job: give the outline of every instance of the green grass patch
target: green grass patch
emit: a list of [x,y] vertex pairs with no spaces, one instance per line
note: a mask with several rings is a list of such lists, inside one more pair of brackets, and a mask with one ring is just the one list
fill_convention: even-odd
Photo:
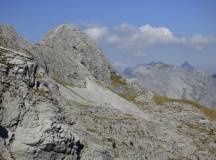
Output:
[[183,100],[177,99],[173,99],[158,95],[156,95],[153,97],[153,101],[158,105],[163,105],[170,102],[175,102],[183,104],[187,104],[192,106],[198,109],[211,120],[216,120],[216,110],[206,107],[196,102],[189,100]]

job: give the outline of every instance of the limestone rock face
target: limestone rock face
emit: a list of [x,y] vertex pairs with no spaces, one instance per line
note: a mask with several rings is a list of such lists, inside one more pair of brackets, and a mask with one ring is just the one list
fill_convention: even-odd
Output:
[[0,152],[3,152],[6,159],[28,160],[31,159],[45,159],[49,160],[53,158],[56,159],[80,159],[80,154],[83,147],[79,140],[79,137],[73,132],[68,124],[64,122],[64,118],[61,107],[58,103],[58,98],[53,98],[58,95],[58,93],[54,83],[48,79],[45,79],[45,72],[34,62],[32,58],[22,53],[1,47],[0,50],[0,63],[1,67],[0,74],[1,77],[0,82],[0,93],[1,97],[0,102],[0,120],[1,124],[0,129]]
[[[107,86],[105,77],[112,72],[108,66],[104,68],[109,74],[100,73],[95,63],[92,70],[90,61],[94,60],[94,56],[83,56],[85,53],[79,52],[80,56],[71,55],[74,59],[71,60],[72,64],[81,59],[86,61],[87,65],[82,67],[80,72],[77,72],[78,76],[88,77],[85,81],[85,87],[78,85],[72,85],[70,79],[64,79],[64,73],[68,74],[71,71],[66,72],[64,66],[62,66],[63,73],[57,77],[53,77],[56,66],[51,63],[52,54],[54,50],[47,48],[43,43],[37,46],[33,46],[32,55],[5,47],[0,46],[0,159],[7,160],[74,160],[141,160],[146,159],[157,160],[184,159],[199,160],[201,159],[216,160],[216,126],[215,119],[216,111],[189,103],[178,101],[171,102],[164,99],[155,100],[155,95],[151,92],[134,84],[130,84],[118,75],[112,75]],[[59,58],[69,57],[71,52],[64,52],[68,48],[59,50]],[[54,59],[56,65],[61,68],[61,61]],[[102,79],[98,77],[94,78],[94,74],[101,74]],[[101,54],[94,53],[98,61],[102,59],[97,57]],[[43,53],[47,62],[45,64],[42,58]],[[61,26],[57,32],[63,28],[69,26]],[[43,51],[44,46],[48,53]],[[57,37],[51,40],[56,41]],[[70,64],[68,59],[67,63]],[[62,51],[62,57],[60,55]]]
[[104,56],[101,49],[97,46],[95,42],[84,34],[80,32],[77,28],[71,25],[62,25],[55,28],[50,31],[41,42],[36,45],[36,47],[38,50],[37,54],[35,55],[39,61],[43,63],[48,67],[50,72],[54,77],[57,76],[68,82],[77,83],[81,83],[85,81],[87,77],[92,77],[98,80],[102,81],[106,83],[110,81],[111,73],[112,72],[111,67]]

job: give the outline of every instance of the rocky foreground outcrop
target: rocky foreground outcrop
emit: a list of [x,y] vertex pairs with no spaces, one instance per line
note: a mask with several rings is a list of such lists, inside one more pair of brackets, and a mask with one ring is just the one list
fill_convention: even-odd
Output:
[[[57,51],[50,49],[56,47],[47,48],[44,50],[51,50],[46,53],[43,52],[44,42],[38,46],[31,45],[32,48],[27,52],[5,45],[0,47],[0,159],[17,160],[49,160],[54,159],[77,160],[123,160],[127,159],[134,160],[153,159],[157,160],[180,159],[191,159],[195,160],[202,159],[216,159],[216,122],[216,111],[192,103],[177,101],[171,101],[162,97],[154,95],[153,93],[134,84],[129,84],[120,76],[115,74],[109,66],[108,62],[98,53],[90,52],[84,52],[92,49],[85,45],[83,52],[76,51],[83,59],[87,63],[81,68],[86,74],[82,80],[84,85],[81,85],[78,78],[67,79],[63,73],[54,78],[55,67],[58,66],[57,70],[67,68],[58,64],[52,64],[50,59],[52,52],[56,57]],[[65,49],[56,49],[62,52],[62,60],[67,55],[74,54],[74,49],[65,47]],[[104,62],[104,68],[99,68],[95,63],[93,67],[90,61],[95,58]],[[74,27],[66,26],[61,26],[56,30],[57,34],[60,28],[64,34],[68,30],[73,33]],[[75,37],[68,37],[60,40],[71,45],[70,41]],[[56,58],[52,61],[56,63],[62,63]],[[108,73],[99,75],[105,69]],[[42,61],[42,54],[47,54]],[[75,46],[74,47],[78,48],[80,43]],[[72,66],[68,60],[66,63]],[[72,71],[65,71],[66,74]],[[85,57],[80,55],[87,54]],[[53,38],[53,42],[57,38]]]
[[1,152],[3,152],[6,159],[33,159],[37,157],[36,159],[49,159],[56,158],[61,159],[66,157],[65,154],[69,157],[73,155],[76,159],[80,159],[80,152],[83,148],[83,147],[76,135],[72,131],[67,123],[64,122],[64,118],[62,115],[62,110],[57,98],[55,99],[55,95],[58,96],[57,90],[57,86],[47,79],[43,81],[42,79],[45,73],[32,59],[32,58],[24,54],[0,47],[0,51],[1,67],[0,71],[1,79],[0,91],[1,99],[1,114],[0,118],[1,122],[0,134],[1,140]]

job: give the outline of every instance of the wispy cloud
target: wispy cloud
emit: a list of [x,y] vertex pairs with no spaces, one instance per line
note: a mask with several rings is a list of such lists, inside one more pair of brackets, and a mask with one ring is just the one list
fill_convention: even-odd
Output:
[[96,40],[98,40],[106,35],[107,35],[108,31],[108,28],[104,26],[100,27],[98,26],[94,26],[96,27],[90,27],[85,29],[85,32],[91,37]]
[[193,35],[190,39],[189,37],[188,41],[190,46],[196,49],[201,50],[204,46],[209,44],[212,43],[216,42],[214,37],[213,36],[209,36],[205,37],[205,36],[198,34]]
[[122,71],[129,66],[127,65],[129,64],[123,63],[125,62],[115,61],[115,63],[114,61],[112,65],[119,71]]
[[97,25],[85,26],[84,30],[89,36],[98,41],[104,45],[108,45],[112,47],[116,48],[128,53],[132,54],[136,56],[144,56],[148,48],[154,47],[158,45],[181,45],[195,49],[199,50],[203,48],[207,45],[216,42],[215,37],[211,36],[204,36],[200,34],[196,34],[191,37],[181,37],[174,34],[169,28],[161,26],[157,27],[147,24],[140,26],[136,26],[132,24],[126,23],[122,23],[121,25],[112,27]]

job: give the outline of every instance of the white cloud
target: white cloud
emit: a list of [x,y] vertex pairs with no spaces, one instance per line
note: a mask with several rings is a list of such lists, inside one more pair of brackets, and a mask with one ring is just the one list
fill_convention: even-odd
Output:
[[106,40],[107,40],[108,43],[112,44],[119,43],[121,40],[119,36],[115,35],[112,35],[108,36]]
[[204,46],[214,42],[215,40],[212,36],[204,37],[203,35],[197,34],[193,36],[188,40],[188,44],[192,47],[199,50],[203,48]]
[[149,24],[146,24],[138,27],[132,24],[125,23],[121,24],[122,25],[111,27],[98,25],[92,26],[87,26],[85,30],[84,30],[88,35],[96,40],[103,45],[110,45],[108,46],[113,47],[116,49],[120,49],[122,54],[122,52],[124,52],[132,54],[136,56],[145,56],[146,54],[146,50],[149,48],[154,47],[160,45],[171,45],[175,44],[179,45],[188,46],[195,49],[201,49],[206,45],[211,44],[209,43],[215,42],[215,38],[209,36],[207,37],[203,36],[199,34],[193,36],[189,38],[177,36],[168,28],[166,27],[155,27]]
[[113,63],[113,65],[117,70],[122,71],[129,66],[126,64],[126,63],[118,61],[117,61]]
[[85,31],[83,32],[87,33],[87,35],[91,37],[96,40],[97,40],[101,38],[106,35],[108,31],[107,27],[100,27],[94,26],[96,27],[92,27],[85,29]]
[[116,32],[123,33],[127,33],[128,34],[137,32],[138,28],[134,25],[126,23],[122,23],[121,25],[114,27],[114,29]]
[[133,38],[137,38],[142,40],[146,39],[146,40],[149,44],[160,43],[173,43],[178,42],[178,38],[174,36],[172,32],[167,28],[163,27],[152,27],[152,26],[148,24],[140,27],[139,26],[139,31],[141,32],[136,33]]

